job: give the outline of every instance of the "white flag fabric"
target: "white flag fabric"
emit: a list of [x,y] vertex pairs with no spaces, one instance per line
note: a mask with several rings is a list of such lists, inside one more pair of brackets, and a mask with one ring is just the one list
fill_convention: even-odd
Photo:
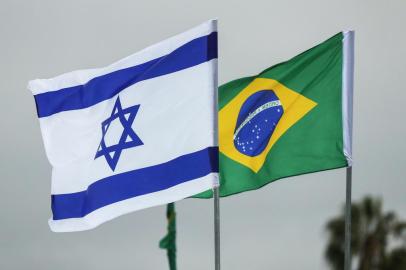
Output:
[[217,36],[216,21],[209,21],[190,30],[147,48],[104,68],[74,71],[49,79],[37,79],[29,82],[29,88],[34,96],[46,153],[52,167],[52,217],[49,221],[50,229],[57,232],[78,231],[90,229],[121,215],[137,210],[176,201],[210,189],[218,183],[218,152],[216,136],[217,46]]

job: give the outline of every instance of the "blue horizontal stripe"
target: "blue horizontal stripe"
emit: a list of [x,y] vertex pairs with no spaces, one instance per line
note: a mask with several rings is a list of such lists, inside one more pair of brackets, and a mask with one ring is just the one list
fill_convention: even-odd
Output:
[[52,195],[52,203],[53,219],[57,220],[83,217],[92,212],[107,205],[131,198],[167,189],[182,183],[205,176],[213,172],[218,172],[218,147],[211,147],[193,153],[181,156],[165,163],[112,176],[105,178],[93,183],[85,191],[67,194]]
[[38,117],[46,117],[59,112],[87,108],[105,100],[110,99],[124,89],[138,82],[178,71],[195,66],[215,58],[217,58],[217,32],[213,32],[209,35],[197,38],[185,44],[169,54],[152,60],[139,65],[127,68],[94,78],[89,81],[85,84],[39,94],[34,96],[36,103]]

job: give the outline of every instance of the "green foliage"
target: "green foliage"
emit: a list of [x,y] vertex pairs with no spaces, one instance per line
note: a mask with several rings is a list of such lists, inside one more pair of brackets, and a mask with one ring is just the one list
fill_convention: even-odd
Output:
[[[351,246],[352,256],[359,258],[357,270],[406,270],[406,223],[399,220],[393,212],[383,212],[382,207],[382,200],[368,196],[357,203],[353,203],[351,216],[352,220],[351,229]],[[326,259],[333,270],[342,270],[344,267],[344,250],[345,228],[345,209],[340,215],[330,220],[326,225],[326,229],[328,233],[329,237],[325,252]],[[402,244],[391,250],[387,247],[389,239],[395,239]]]
[[384,267],[381,269],[388,270],[405,270],[406,268],[406,249],[404,248],[397,248],[393,250],[392,250],[385,260]]

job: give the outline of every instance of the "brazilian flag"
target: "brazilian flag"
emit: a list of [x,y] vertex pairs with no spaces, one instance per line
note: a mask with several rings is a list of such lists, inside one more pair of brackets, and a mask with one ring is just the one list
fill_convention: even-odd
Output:
[[[285,62],[276,65],[267,69],[255,76],[237,79],[219,87],[219,128],[220,196],[227,196],[246,191],[257,189],[271,182],[287,177],[320,171],[351,166],[352,162],[351,140],[352,130],[353,41],[353,32],[339,33],[322,43]],[[168,205],[168,235],[161,241],[160,246],[167,249],[170,269],[176,269],[175,225],[174,214],[172,216],[173,206]],[[197,198],[212,198],[212,190],[193,196]]]
[[[254,76],[237,79],[219,87],[219,128],[220,196],[226,196],[259,188],[278,179],[314,172],[351,166],[352,93],[353,63],[353,32],[341,32],[322,43],[285,62],[273,66]],[[207,198],[212,196],[212,192],[208,191],[194,197]]]

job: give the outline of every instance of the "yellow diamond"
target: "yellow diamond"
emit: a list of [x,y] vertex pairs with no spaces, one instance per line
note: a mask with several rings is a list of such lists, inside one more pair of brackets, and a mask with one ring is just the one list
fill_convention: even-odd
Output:
[[[252,171],[257,172],[261,169],[270,150],[277,141],[286,131],[303,117],[317,105],[317,103],[292,90],[275,80],[263,78],[256,78],[226,105],[219,111],[219,148],[220,152],[237,162],[251,169]],[[281,102],[284,112],[277,125],[266,147],[262,153],[256,156],[249,156],[241,153],[234,147],[234,133],[239,112],[244,102],[252,95],[257,92],[263,90],[273,90]]]

